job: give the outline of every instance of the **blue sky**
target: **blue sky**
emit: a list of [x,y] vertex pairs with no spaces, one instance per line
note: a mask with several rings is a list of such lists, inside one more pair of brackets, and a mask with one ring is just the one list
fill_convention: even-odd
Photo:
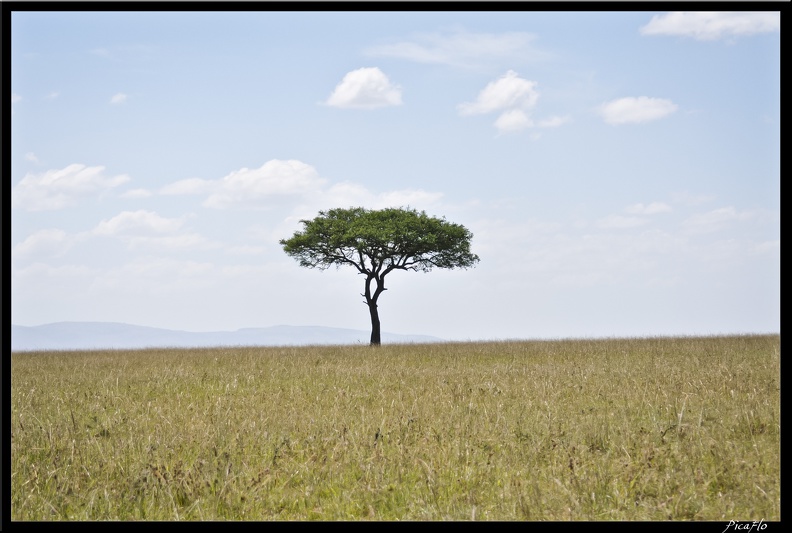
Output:
[[11,322],[21,326],[63,321],[111,321],[191,331],[215,331],[286,324],[369,329],[368,313],[362,301],[363,278],[350,269],[319,271],[301,269],[277,244],[322,210],[337,207],[409,206],[469,227],[480,263],[472,270],[391,273],[379,303],[383,331],[465,340],[780,332],[780,20],[779,13],[529,12],[436,12],[66,13],[14,12],[11,16]]

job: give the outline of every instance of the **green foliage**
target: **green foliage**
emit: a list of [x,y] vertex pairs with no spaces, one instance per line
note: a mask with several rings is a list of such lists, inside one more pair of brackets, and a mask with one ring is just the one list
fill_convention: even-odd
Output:
[[375,359],[364,346],[18,353],[11,354],[10,495],[11,520],[691,520],[723,521],[780,520],[780,338],[773,336],[583,340],[386,346]]
[[435,267],[448,269],[472,267],[480,258],[469,251],[472,235],[464,226],[448,222],[415,210],[391,208],[380,210],[369,210],[361,208],[323,210],[314,220],[302,220],[303,230],[280,242],[287,254],[298,260],[300,265],[305,267],[325,269],[331,266],[351,265],[364,274],[377,273],[383,276],[394,269],[428,271]]

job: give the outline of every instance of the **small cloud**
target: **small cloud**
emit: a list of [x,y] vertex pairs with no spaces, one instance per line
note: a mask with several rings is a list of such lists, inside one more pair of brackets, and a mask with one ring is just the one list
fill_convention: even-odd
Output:
[[567,116],[561,117],[556,116],[546,119],[542,120],[538,122],[537,126],[543,128],[552,128],[559,127],[562,125],[571,121],[571,118]]
[[513,108],[528,110],[536,104],[539,94],[536,89],[537,83],[519,77],[515,71],[510,70],[495,81],[489,83],[479,94],[474,102],[461,103],[457,107],[461,116],[481,114]]
[[66,253],[72,245],[73,241],[65,231],[58,229],[44,229],[36,232],[29,236],[22,242],[16,245],[12,251],[12,257],[16,259],[22,258],[26,259],[46,257],[59,257]]
[[475,101],[462,103],[457,106],[458,111],[461,116],[484,114],[492,112],[501,112],[494,125],[500,132],[516,132],[535,125],[528,113],[535,107],[539,97],[536,82],[520,78],[515,71],[509,70],[503,76],[487,85],[478,95]]
[[498,118],[494,124],[497,129],[503,132],[519,131],[533,125],[532,121],[526,113],[521,109],[514,109],[503,112]]
[[55,91],[53,91],[49,93],[45,98],[49,100],[53,100],[57,98],[59,96],[59,92]]
[[372,109],[402,104],[400,87],[391,84],[387,76],[377,67],[361,68],[347,73],[324,104],[334,107],[345,108]]
[[12,105],[22,100],[22,97],[19,95],[15,93],[12,93],[11,97],[11,101]]
[[221,248],[220,244],[208,240],[199,234],[192,232],[184,232],[180,231],[187,217],[169,218],[161,216],[155,212],[143,210],[125,211],[109,219],[103,220],[92,230],[93,235],[116,238],[125,243],[130,250],[182,251],[187,250],[207,250]]
[[625,97],[602,104],[599,109],[599,112],[607,124],[615,125],[646,122],[663,118],[676,111],[678,106],[670,100],[643,96],[639,97]]
[[159,236],[137,236],[127,239],[129,249],[133,250],[150,249],[173,251],[196,250],[205,250],[216,249],[222,246],[218,243],[209,241],[199,234],[195,233],[185,233],[187,234]]
[[142,210],[136,211],[125,211],[110,219],[101,221],[93,230],[94,233],[100,235],[109,235],[135,233],[170,233],[179,229],[185,220],[181,219],[175,219],[163,217],[154,212]]
[[666,14],[653,16],[650,22],[639,29],[642,35],[673,35],[689,37],[699,40],[716,40],[725,37],[746,36],[756,34],[780,31],[780,12],[671,12]]
[[104,177],[104,167],[100,166],[90,167],[80,164],[72,164],[63,169],[49,171],[42,173],[28,173],[12,190],[12,208],[20,208],[31,211],[56,210],[76,204],[78,199],[85,196],[114,188],[130,180],[128,175],[119,175],[112,177]]
[[120,104],[126,101],[128,97],[129,96],[123,93],[117,93],[110,99],[110,103],[115,105]]
[[641,203],[635,204],[626,208],[625,211],[630,214],[649,215],[672,211],[672,208],[667,204],[660,202],[654,202],[647,205]]
[[36,155],[32,152],[29,152],[25,154],[25,160],[32,162],[36,164],[40,164],[40,162]]
[[643,225],[647,223],[647,220],[643,218],[633,217],[626,217],[619,215],[610,215],[601,219],[597,222],[597,226],[602,229],[619,229],[635,227]]
[[391,57],[429,64],[442,64],[456,66],[473,66],[490,63],[494,60],[503,58],[526,59],[542,59],[546,55],[536,51],[530,44],[537,38],[533,34],[521,32],[508,32],[499,34],[473,33],[462,30],[445,33],[429,33],[417,35],[410,40],[370,47],[364,51],[364,55],[376,57]]

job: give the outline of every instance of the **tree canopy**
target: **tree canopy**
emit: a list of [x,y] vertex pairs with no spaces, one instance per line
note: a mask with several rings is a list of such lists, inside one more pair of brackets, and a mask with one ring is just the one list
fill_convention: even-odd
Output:
[[334,266],[350,265],[366,277],[365,295],[372,319],[372,344],[380,344],[379,321],[377,310],[377,299],[384,289],[384,277],[394,270],[409,270],[427,272],[435,268],[451,269],[473,267],[480,259],[470,251],[472,233],[464,227],[413,209],[393,208],[374,210],[357,207],[346,209],[339,208],[321,212],[313,220],[300,220],[304,230],[296,232],[291,238],[279,240],[286,253],[297,260],[302,267],[325,269]]

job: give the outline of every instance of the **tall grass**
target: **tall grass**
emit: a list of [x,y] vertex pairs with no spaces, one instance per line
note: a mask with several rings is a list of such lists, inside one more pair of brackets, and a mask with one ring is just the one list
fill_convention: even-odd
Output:
[[742,520],[780,520],[780,337],[772,336],[587,340],[333,347],[181,349],[124,351],[15,353],[11,357],[11,520]]

